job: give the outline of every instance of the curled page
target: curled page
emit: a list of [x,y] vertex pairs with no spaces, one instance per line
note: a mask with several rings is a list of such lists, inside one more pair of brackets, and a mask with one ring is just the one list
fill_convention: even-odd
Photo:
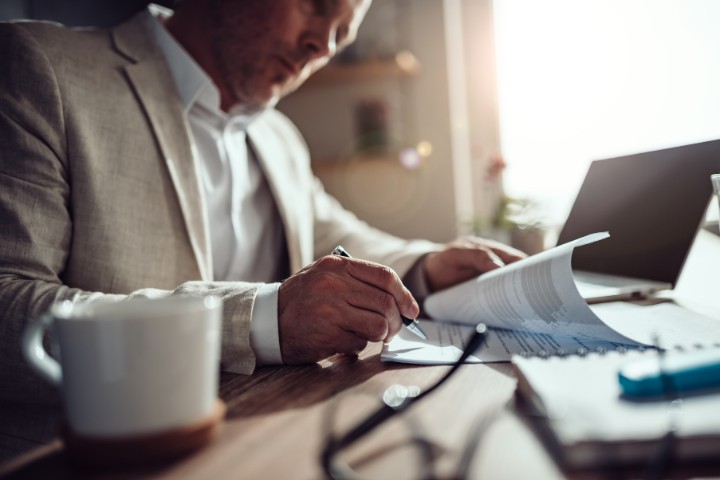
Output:
[[593,312],[578,291],[572,276],[571,257],[574,249],[609,237],[609,232],[598,232],[556,247],[484,274],[474,279],[431,295],[425,301],[425,312],[434,319],[474,325],[480,323],[496,328],[528,331],[537,333],[619,343],[632,345],[636,343],[608,326]]

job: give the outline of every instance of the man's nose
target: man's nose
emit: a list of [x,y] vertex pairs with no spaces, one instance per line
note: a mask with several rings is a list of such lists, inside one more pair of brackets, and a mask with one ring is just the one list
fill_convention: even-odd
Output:
[[336,54],[335,29],[330,25],[324,24],[320,24],[306,31],[302,38],[302,47],[309,55],[309,59],[327,58],[331,58]]

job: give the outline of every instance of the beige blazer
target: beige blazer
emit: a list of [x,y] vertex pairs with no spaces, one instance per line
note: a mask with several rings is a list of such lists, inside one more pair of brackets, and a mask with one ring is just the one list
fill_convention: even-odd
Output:
[[[120,300],[129,297],[180,294],[216,294],[225,298],[221,366],[228,371],[251,374],[256,361],[249,343],[249,324],[257,284],[242,282],[213,282],[209,229],[187,126],[173,82],[147,28],[142,14],[111,30],[73,30],[49,23],[0,24],[0,352],[0,399],[44,399],[49,390],[24,364],[18,342],[24,325],[58,300],[87,301]],[[327,195],[311,172],[307,148],[293,125],[277,111],[267,111],[250,126],[248,135],[270,184],[284,224],[291,269],[293,273],[341,243],[357,256],[390,265],[402,276],[422,254],[439,247],[428,242],[401,240],[368,227]]]

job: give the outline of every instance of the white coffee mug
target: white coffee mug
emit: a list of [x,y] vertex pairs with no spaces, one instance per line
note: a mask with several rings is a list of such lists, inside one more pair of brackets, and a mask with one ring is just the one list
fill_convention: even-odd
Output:
[[[94,438],[112,438],[141,436],[169,431],[211,416],[216,404],[218,379],[222,301],[215,297],[170,297],[159,299],[134,299],[117,302],[76,304],[66,301],[55,304],[48,313],[26,328],[23,338],[23,351],[31,366],[43,377],[61,388],[68,426],[76,434]],[[47,354],[42,343],[45,331],[51,327],[59,351],[60,363]]]

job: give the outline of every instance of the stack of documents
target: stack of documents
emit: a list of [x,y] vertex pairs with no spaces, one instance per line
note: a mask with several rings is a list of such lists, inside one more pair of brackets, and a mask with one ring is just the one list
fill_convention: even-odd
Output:
[[421,321],[421,327],[429,337],[427,341],[420,339],[403,329],[383,350],[381,357],[383,361],[429,364],[452,363],[458,359],[476,324],[483,323],[490,327],[485,345],[467,361],[472,362],[488,362],[509,361],[513,355],[546,357],[643,348],[657,344],[664,348],[720,345],[720,321],[691,311],[669,302],[648,306],[641,306],[625,302],[588,305],[578,291],[573,279],[571,260],[573,249],[608,237],[608,233],[596,233],[554,248],[490,272],[452,288],[431,295],[425,302],[425,309],[435,320]]

